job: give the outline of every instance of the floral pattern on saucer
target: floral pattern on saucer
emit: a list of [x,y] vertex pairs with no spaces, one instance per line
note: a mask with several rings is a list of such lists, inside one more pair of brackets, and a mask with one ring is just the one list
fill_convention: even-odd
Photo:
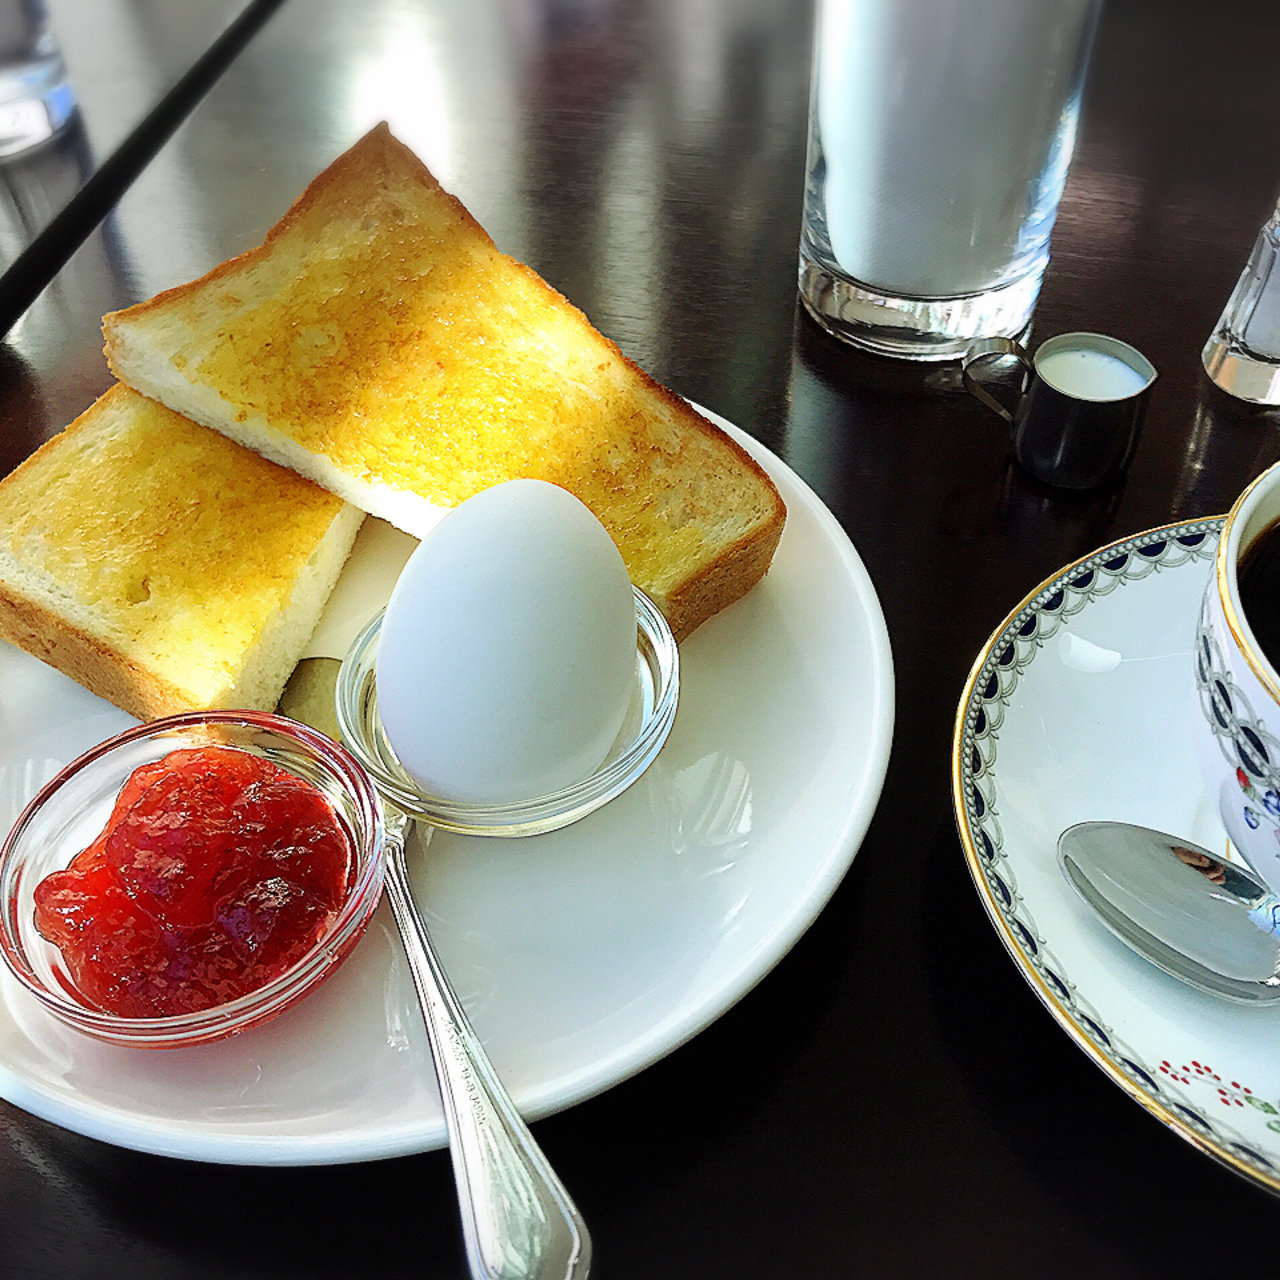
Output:
[[[1148,1060],[1120,1036],[1079,988],[1039,927],[1022,893],[1007,851],[995,781],[1001,733],[1025,674],[1050,639],[1098,599],[1157,574],[1195,562],[1211,562],[1223,522],[1220,518],[1164,527],[1114,544],[1063,570],[1026,601],[992,639],[971,676],[958,720],[953,768],[957,816],[970,867],[986,907],[1008,947],[1040,996],[1089,1052],[1141,1102],[1199,1146],[1274,1189],[1280,1191],[1280,1156],[1270,1158],[1231,1121],[1250,1112],[1274,1116],[1265,1126],[1280,1133],[1280,1104],[1266,1103],[1236,1081],[1224,1083],[1198,1063]],[[1201,1086],[1212,1082],[1211,1097]],[[1224,1098],[1230,1114],[1220,1111]]]
[[1159,1069],[1163,1075],[1182,1085],[1202,1085],[1211,1090],[1216,1101],[1226,1107],[1253,1108],[1271,1118],[1266,1121],[1266,1128],[1280,1133],[1280,1102],[1274,1103],[1258,1095],[1248,1086],[1220,1075],[1210,1065],[1194,1061],[1176,1066],[1167,1060],[1161,1063]]

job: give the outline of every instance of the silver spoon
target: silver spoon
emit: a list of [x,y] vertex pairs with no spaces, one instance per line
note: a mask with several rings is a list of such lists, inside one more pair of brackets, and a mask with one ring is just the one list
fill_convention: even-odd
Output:
[[1197,989],[1240,1002],[1258,1004],[1280,1001],[1280,900],[1247,870],[1181,838],[1139,826],[1114,822],[1086,822],[1064,830],[1058,842],[1058,863],[1066,879],[1116,936],[1157,967]]
[[[404,852],[410,818],[384,799],[387,897],[409,962],[427,1029],[447,1124],[468,1262],[475,1280],[584,1280],[590,1270],[591,1245],[586,1225],[498,1078],[448,981],[412,895]],[[340,661],[314,657],[298,663],[281,697],[279,713],[303,722],[341,742],[335,709],[335,690]]]

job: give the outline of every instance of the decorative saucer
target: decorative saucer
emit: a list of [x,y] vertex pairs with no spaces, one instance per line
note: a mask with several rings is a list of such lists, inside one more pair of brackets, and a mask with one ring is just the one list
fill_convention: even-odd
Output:
[[1194,1146],[1272,1191],[1280,1192],[1280,1022],[1271,1010],[1230,1004],[1189,988],[1142,960],[1109,933],[1061,877],[1055,858],[1056,838],[1065,827],[1090,819],[1126,821],[1185,834],[1203,847],[1222,849],[1225,840],[1213,801],[1202,792],[1191,733],[1199,718],[1192,654],[1201,595],[1208,579],[1222,519],[1169,525],[1114,543],[1066,567],[1031,593],[995,631],[972,668],[957,714],[952,765],[955,810],[970,872],[992,923],[1026,980],[1072,1039],[1123,1090]]

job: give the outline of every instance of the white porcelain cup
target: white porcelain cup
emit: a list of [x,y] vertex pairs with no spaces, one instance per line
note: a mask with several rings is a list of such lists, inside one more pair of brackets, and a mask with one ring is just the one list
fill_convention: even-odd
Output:
[[[1231,844],[1269,889],[1280,894],[1280,671],[1261,649],[1253,626],[1241,603],[1239,566],[1261,537],[1280,520],[1280,467],[1278,463],[1258,477],[1234,503],[1222,531],[1213,568],[1203,599],[1196,633],[1194,667],[1202,718],[1196,728],[1198,754],[1204,778],[1216,803]],[[1274,603],[1280,610],[1280,593]],[[1271,536],[1280,537],[1280,527]]]

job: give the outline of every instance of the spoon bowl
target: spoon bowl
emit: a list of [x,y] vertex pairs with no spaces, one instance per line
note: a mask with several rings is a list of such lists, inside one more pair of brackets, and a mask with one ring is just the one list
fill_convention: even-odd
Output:
[[1057,858],[1065,878],[1111,932],[1149,962],[1194,988],[1241,1003],[1264,1004],[1280,1001],[1280,902],[1251,872],[1184,839],[1134,824],[1094,821],[1071,826],[1059,837]]

